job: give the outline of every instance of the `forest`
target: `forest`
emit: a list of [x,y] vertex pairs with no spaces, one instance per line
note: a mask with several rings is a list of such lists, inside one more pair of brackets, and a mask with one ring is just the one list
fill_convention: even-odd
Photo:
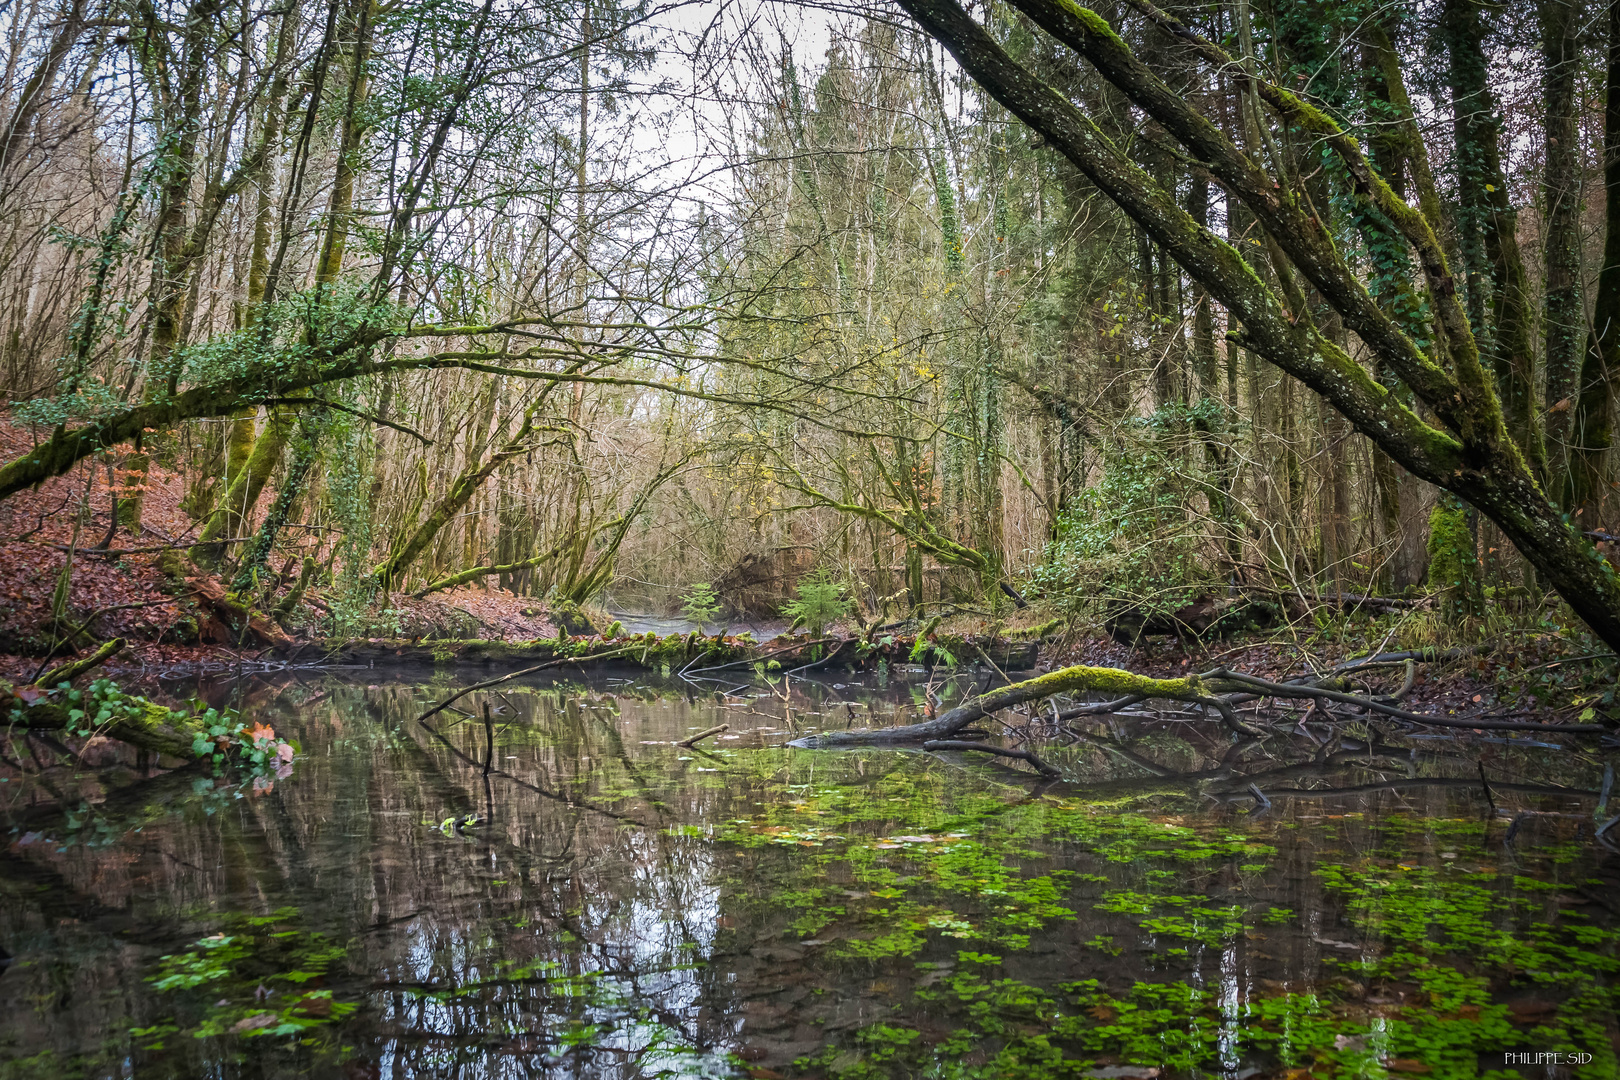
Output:
[[0,5],[0,937],[0,1076],[1115,1077],[1620,1077],[1620,701],[1620,0],[883,0],[5,0]]

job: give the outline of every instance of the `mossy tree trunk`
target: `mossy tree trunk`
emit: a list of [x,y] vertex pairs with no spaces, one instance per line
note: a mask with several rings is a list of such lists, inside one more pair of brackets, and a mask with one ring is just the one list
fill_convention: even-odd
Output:
[[1529,282],[1517,236],[1517,215],[1511,204],[1501,161],[1499,106],[1489,84],[1489,68],[1484,46],[1487,29],[1482,6],[1467,0],[1447,0],[1441,15],[1440,30],[1446,47],[1456,163],[1460,176],[1457,230],[1462,239],[1462,261],[1458,271],[1465,274],[1469,319],[1474,331],[1486,342],[1507,429],[1537,476],[1545,475],[1546,453],[1543,426],[1536,410]]
[[[1098,188],[1144,228],[1243,325],[1238,339],[1320,394],[1364,434],[1409,471],[1462,497],[1496,523],[1524,556],[1604,642],[1620,648],[1620,582],[1613,568],[1549,500],[1510,434],[1437,234],[1422,214],[1397,197],[1335,120],[1285,89],[1256,80],[1256,92],[1275,115],[1331,151],[1352,199],[1385,215],[1411,249],[1433,307],[1445,363],[1437,362],[1375,302],[1298,190],[1281,184],[1189,102],[1143,65],[1103,18],[1090,10],[1056,0],[1015,0],[1015,6],[1053,37],[1082,56],[1199,160],[1251,211],[1292,266],[1363,345],[1401,379],[1434,418],[1433,423],[1394,396],[1316,324],[1307,309],[1261,281],[1234,248],[1194,222],[1175,198],[1141,170],[1076,107],[1011,58],[979,23],[952,0],[900,0],[903,7],[950,50],[970,76],[1074,163]],[[1193,34],[1193,42],[1209,63],[1232,67],[1231,57]]]
[[1610,0],[1607,12],[1608,42],[1603,150],[1603,171],[1605,195],[1605,229],[1602,264],[1598,275],[1593,307],[1593,334],[1583,361],[1574,430],[1574,458],[1571,468],[1571,506],[1586,508],[1589,527],[1605,522],[1605,495],[1602,479],[1602,465],[1613,444],[1614,377],[1620,373],[1620,0]]
[[1544,253],[1544,400],[1548,457],[1546,486],[1567,507],[1570,494],[1571,451],[1583,350],[1588,337],[1581,291],[1579,219],[1581,178],[1576,109],[1576,81],[1579,66],[1578,11],[1574,0],[1540,0],[1538,6],[1543,35],[1544,175],[1543,188],[1546,220]]

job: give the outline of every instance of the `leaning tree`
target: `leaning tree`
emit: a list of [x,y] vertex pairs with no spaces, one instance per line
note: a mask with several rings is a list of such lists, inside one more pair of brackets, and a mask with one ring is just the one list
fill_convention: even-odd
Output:
[[[897,1],[997,101],[1079,169],[1230,314],[1229,344],[1249,349],[1313,389],[1377,446],[1415,475],[1456,495],[1498,525],[1532,567],[1605,642],[1620,649],[1620,585],[1613,568],[1549,494],[1565,481],[1540,470],[1509,430],[1496,380],[1468,316],[1456,258],[1447,250],[1445,217],[1404,87],[1391,96],[1392,123],[1417,143],[1412,160],[1416,206],[1397,193],[1346,124],[1329,109],[1266,77],[1252,56],[1234,56],[1145,0],[1130,0],[1152,34],[1165,35],[1164,62],[1150,66],[1105,17],[1067,0],[1009,0],[1058,47],[1082,59],[1131,104],[1199,170],[1223,188],[1230,208],[1246,212],[1258,226],[1257,258],[1197,219],[1080,106],[1010,54],[995,35],[954,0]],[[1383,228],[1415,271],[1405,286],[1422,318],[1403,317],[1402,306],[1374,294],[1337,237],[1328,206],[1319,205],[1276,147],[1274,132],[1326,151],[1313,165],[1331,172],[1337,195],[1370,227]],[[1241,138],[1225,129],[1222,116],[1176,89],[1190,63],[1204,80],[1231,86],[1248,129]],[[1400,79],[1399,63],[1385,66],[1385,78]],[[1393,376],[1385,386],[1368,367]],[[1605,138],[1612,155],[1616,132]]]

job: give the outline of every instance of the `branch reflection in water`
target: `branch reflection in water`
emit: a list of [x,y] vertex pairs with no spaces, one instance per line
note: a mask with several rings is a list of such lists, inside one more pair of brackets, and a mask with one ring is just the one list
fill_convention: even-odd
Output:
[[[1089,1060],[1099,1069],[1177,1064],[1229,1074],[1319,1064],[1345,1070],[1410,1060],[1448,1076],[1477,1049],[1539,1026],[1577,1039],[1614,1031],[1616,855],[1593,835],[1604,753],[1511,739],[1492,747],[1489,803],[1476,760],[1450,741],[1358,729],[1247,740],[1211,723],[1096,716],[1013,741],[1062,774],[1053,781],[1006,760],[946,749],[792,750],[780,745],[806,731],[914,717],[922,688],[806,683],[712,694],[617,680],[586,684],[537,677],[473,692],[421,724],[422,711],[457,689],[443,678],[367,684],[336,675],[204,685],[202,695],[300,739],[293,775],[255,788],[197,771],[68,780],[52,773],[9,785],[11,842],[0,858],[0,946],[14,958],[0,981],[0,1070],[9,1075],[641,1076],[912,1075],[951,1063],[966,1076],[1058,1076]],[[672,744],[723,722],[729,730],[691,750]]]

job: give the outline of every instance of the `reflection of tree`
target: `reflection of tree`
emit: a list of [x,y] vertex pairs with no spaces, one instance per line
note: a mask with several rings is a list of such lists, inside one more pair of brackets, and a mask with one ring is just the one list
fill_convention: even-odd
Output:
[[[181,772],[113,792],[69,834],[67,814],[30,813],[24,831],[49,839],[0,852],[0,945],[28,961],[0,978],[0,1054],[25,1046],[132,1059],[138,1071],[232,1077],[312,1067],[311,1051],[276,1042],[173,1037],[157,1052],[123,1034],[177,1014],[176,1000],[145,983],[152,961],[226,925],[226,913],[299,908],[288,929],[332,935],[349,950],[326,982],[337,998],[363,1005],[328,1042],[400,1075],[638,1076],[745,1044],[773,1047],[773,1066],[883,1012],[928,975],[906,963],[821,958],[893,928],[895,902],[876,897],[853,852],[765,842],[750,849],[686,831],[771,814],[810,823],[823,809],[852,843],[971,820],[986,854],[1022,875],[1077,872],[1061,901],[1077,914],[1043,924],[1037,948],[1019,956],[1019,979],[1042,986],[1095,977],[1110,986],[1183,977],[1260,994],[1269,981],[1304,987],[1328,976],[1322,945],[1294,931],[1192,944],[1176,959],[1134,947],[1147,939],[1135,920],[1094,907],[1107,889],[1178,893],[1258,912],[1267,904],[1314,912],[1322,928],[1338,925],[1345,903],[1313,874],[1325,847],[1369,852],[1382,842],[1390,809],[1452,819],[1482,806],[1474,761],[1392,745],[1297,745],[1292,756],[1195,728],[1113,720],[1115,733],[1042,753],[1063,765],[1071,785],[1031,796],[1025,779],[1003,770],[909,753],[828,755],[791,751],[708,757],[676,751],[667,742],[717,716],[709,699],[638,698],[570,685],[529,686],[470,696],[425,727],[414,721],[440,688],[346,685],[331,680],[319,686],[257,684],[241,704],[305,745],[292,778],[259,795],[222,791],[199,773]],[[1263,876],[1237,858],[1178,864],[1170,881],[1153,857],[1114,860],[1108,834],[1063,833],[1048,814],[1083,797],[1096,813],[1208,822],[1278,848]],[[995,897],[947,888],[922,862],[894,864],[907,900],[970,921],[993,909]],[[1556,759],[1522,761],[1517,782],[1491,779],[1499,799],[1561,787]],[[810,894],[830,909],[820,952],[787,933]],[[950,964],[964,941],[929,932],[914,959]],[[1217,802],[1248,800],[1251,783],[1278,800],[1268,813],[1242,816]],[[486,821],[460,830],[439,823],[470,814]],[[488,704],[495,744],[490,769],[483,710]],[[1325,798],[1334,813],[1365,813],[1323,825]],[[1100,938],[1114,938],[1124,953],[1099,951]]]
[[[421,709],[411,688],[340,687],[300,711],[293,690],[282,700],[262,689],[248,706],[282,729],[302,733],[306,752],[293,779],[258,797],[230,798],[209,807],[183,797],[201,777],[176,773],[101,809],[114,847],[75,846],[8,857],[3,880],[25,901],[0,916],[0,933],[13,952],[56,952],[83,988],[34,1043],[68,1049],[158,1019],[171,1004],[142,985],[139,959],[180,948],[214,926],[210,913],[299,905],[308,928],[339,932],[349,940],[348,972],[335,991],[364,1000],[363,1019],[343,1033],[368,1056],[387,1053],[409,1075],[462,1067],[465,1075],[500,1075],[509,1070],[632,1076],[674,1056],[726,1045],[735,1032],[736,1007],[722,977],[696,963],[713,946],[723,872],[710,845],[661,828],[672,816],[668,795],[634,765],[612,712],[571,692],[491,694],[498,756],[486,779],[481,700],[470,701],[473,719],[451,717],[431,731],[410,722]],[[20,933],[71,913],[96,927],[84,936],[128,955],[124,964],[79,965],[89,946],[69,947],[62,932],[22,941]],[[723,816],[734,794],[704,786],[682,794],[678,815]],[[174,1064],[178,1055],[200,1071],[207,1056],[235,1057],[236,1050],[179,1039],[154,1058]],[[117,942],[117,925],[133,919],[154,925],[137,954]],[[441,833],[437,821],[472,814],[488,820],[473,829]],[[34,829],[61,837],[61,815],[31,821]],[[127,996],[120,1006],[105,998],[109,985]],[[665,715],[684,719],[688,707],[677,701]],[[55,881],[48,892],[36,889],[41,874]]]

